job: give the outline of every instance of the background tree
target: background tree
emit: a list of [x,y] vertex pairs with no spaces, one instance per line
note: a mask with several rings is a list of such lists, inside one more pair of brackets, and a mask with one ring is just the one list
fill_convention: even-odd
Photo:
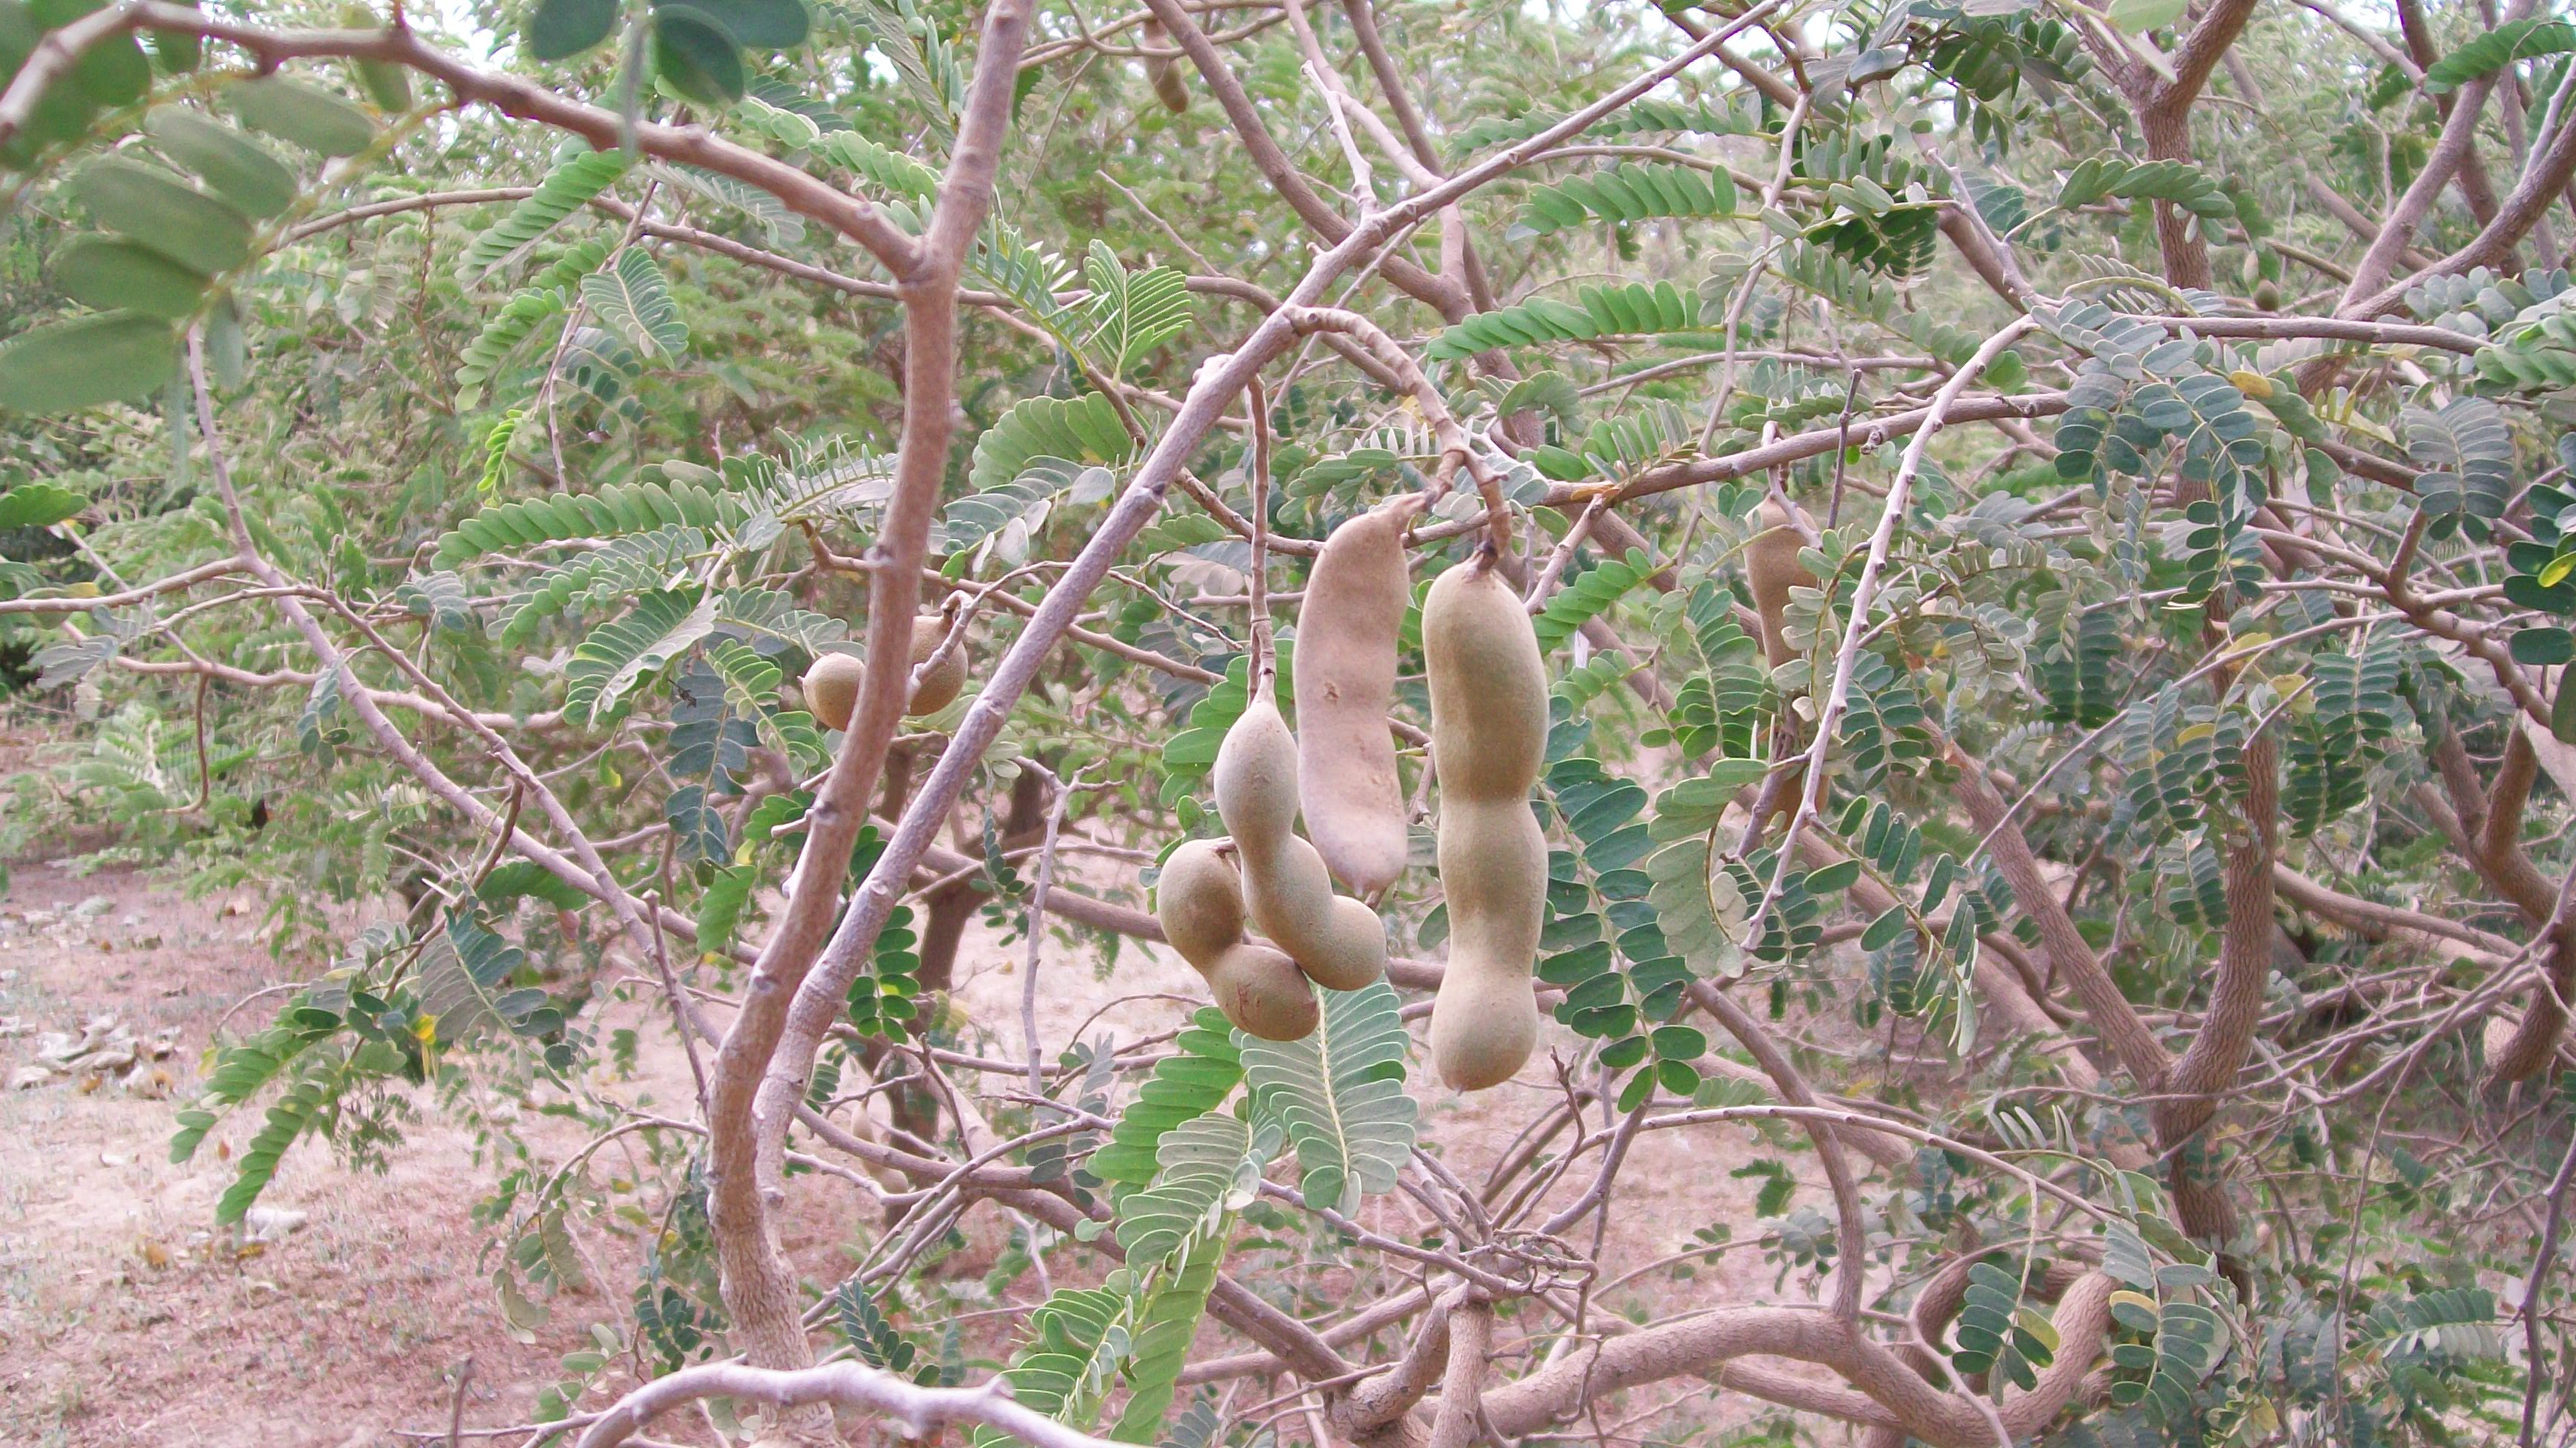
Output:
[[[692,1398],[768,1406],[770,1434],[831,1437],[834,1407],[1071,1442],[1594,1436],[1630,1389],[1697,1378],[1881,1443],[2564,1440],[2568,1317],[2553,1279],[2575,1154],[2563,1068],[2576,959],[2574,632],[2576,331],[2558,227],[2576,227],[2576,28],[2528,3],[2363,15],[2248,0],[1592,6],[880,0],[551,0],[449,16],[4,0],[0,151],[11,172],[0,618],[26,701],[62,723],[56,763],[17,781],[12,836],[103,816],[190,883],[264,886],[311,982],[216,1058],[173,1143],[238,1142],[235,1220],[309,1134],[374,1153],[399,1132],[388,1087],[475,1085],[654,1145],[656,1238],[616,1338],[661,1374],[625,1394],[579,1374],[547,1391],[550,1434],[610,1445]],[[1426,868],[1389,890],[1390,983],[1324,998],[1318,1035],[1273,1045],[1175,1004],[1168,1033],[1128,1043],[967,1016],[944,996],[965,919],[991,911],[1053,978],[1160,936],[1143,904],[1171,844],[1215,832],[1204,776],[1329,527],[1408,492],[1416,586],[1493,542],[1548,654],[1546,1026],[1526,1130],[1490,1161],[1443,1143],[1406,1028],[1441,977],[1447,913]],[[1632,1142],[1663,1130],[1754,1140],[1767,1223],[1672,1260],[1602,1260]],[[613,1198],[589,1163],[518,1145],[492,1183],[504,1314],[535,1314]],[[923,1262],[964,1217],[1025,1222],[1008,1272],[1062,1283],[1008,1339],[1011,1400],[937,1363],[962,1318]],[[1629,1321],[1614,1290],[1743,1247],[1782,1263],[1777,1296]],[[778,1214],[822,1181],[880,1204],[860,1269],[814,1281],[780,1249]],[[643,1031],[681,1039],[698,1087],[688,1119],[637,1110],[588,1069]],[[1415,618],[1392,716],[1422,849],[1437,824]],[[787,683],[831,651],[880,660],[833,731]],[[393,889],[410,914],[344,941],[329,906]],[[965,658],[968,693],[907,723],[914,676]]]

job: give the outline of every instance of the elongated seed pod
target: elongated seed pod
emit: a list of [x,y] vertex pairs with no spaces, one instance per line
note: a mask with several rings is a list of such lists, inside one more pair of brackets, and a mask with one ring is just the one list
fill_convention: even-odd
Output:
[[[829,729],[848,729],[866,672],[864,662],[854,654],[828,653],[817,656],[800,682],[810,712]],[[962,645],[913,686],[906,712],[915,716],[935,713],[957,698],[967,677],[967,659]],[[945,635],[949,621],[944,615],[933,613],[915,617],[910,648],[910,664],[916,668],[933,654]]]
[[1402,531],[1421,504],[1409,495],[1336,527],[1316,559],[1300,610],[1292,676],[1298,708],[1299,797],[1308,834],[1331,874],[1360,895],[1373,894],[1394,882],[1405,868],[1408,851],[1406,816],[1388,718],[1396,678],[1397,638],[1408,600]]
[[1226,841],[1194,840],[1178,846],[1164,863],[1156,892],[1156,914],[1171,945],[1207,979],[1221,1011],[1234,1025],[1265,1040],[1300,1040],[1315,1029],[1321,1014],[1303,973],[1282,951],[1243,940],[1244,911],[1240,875],[1226,854]]
[[1544,837],[1527,799],[1544,754],[1547,711],[1544,667],[1530,618],[1515,592],[1482,561],[1451,569],[1434,582],[1424,607],[1423,635],[1432,713],[1432,748],[1441,791],[1438,861],[1451,931],[1447,963],[1428,1032],[1433,1063],[1443,1081],[1457,1090],[1480,1090],[1502,1083],[1523,1067],[1537,1045],[1540,1021],[1532,976],[1543,920],[1547,859]]
[[[1759,508],[1757,531],[1746,546],[1744,560],[1749,584],[1761,619],[1766,658],[1774,668],[1799,655],[1785,637],[1785,622],[1792,587],[1815,588],[1818,582],[1797,557],[1805,542],[1801,531],[1791,523],[1792,514],[1775,499],[1766,499]],[[1804,521],[1803,509],[1795,516]]]
[[[1167,110],[1177,114],[1186,111],[1190,98],[1188,85],[1180,70],[1180,62],[1175,56],[1155,55],[1146,60],[1147,74],[1157,97]],[[1144,24],[1141,36],[1146,47],[1158,50],[1170,48],[1173,42],[1158,20],[1148,17]]]
[[1317,983],[1336,990],[1356,990],[1382,977],[1386,958],[1383,927],[1374,911],[1360,901],[1333,893],[1329,874],[1315,848],[1294,833],[1298,794],[1297,743],[1273,702],[1257,699],[1229,731],[1214,766],[1217,807],[1241,859],[1245,900],[1253,924],[1281,948]]
[[1528,1060],[1536,1046],[1541,1021],[1532,973],[1542,932],[1547,853],[1543,832],[1526,800],[1479,801],[1452,797],[1443,798],[1439,858],[1450,923],[1449,958],[1430,1022],[1431,1055],[1443,1081],[1457,1090],[1482,1090],[1509,1080]]

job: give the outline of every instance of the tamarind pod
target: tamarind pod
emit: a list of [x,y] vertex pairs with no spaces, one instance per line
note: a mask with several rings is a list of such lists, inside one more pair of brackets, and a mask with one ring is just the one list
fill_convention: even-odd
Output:
[[1314,846],[1292,833],[1266,855],[1244,849],[1244,897],[1251,923],[1293,958],[1312,981],[1334,990],[1361,989],[1383,976],[1387,957],[1384,929],[1379,917],[1365,902],[1332,892],[1329,876]]
[[1298,809],[1298,761],[1296,741],[1272,700],[1256,698],[1227,731],[1211,772],[1218,813],[1248,862],[1267,856],[1277,841],[1292,833]]
[[1321,1015],[1305,977],[1293,960],[1279,950],[1243,940],[1244,911],[1240,873],[1228,857],[1229,841],[1191,840],[1177,847],[1163,864],[1156,891],[1156,916],[1173,948],[1206,979],[1222,1013],[1236,1026],[1265,1040],[1298,1040],[1315,1029]]
[[[848,729],[865,676],[865,661],[849,653],[818,654],[800,682],[810,712],[823,724],[834,731]],[[967,662],[962,645],[913,687],[905,712],[914,715],[934,714],[954,700],[967,679]],[[924,614],[915,618],[910,647],[910,664],[915,667],[929,659],[945,636],[949,621],[941,614]]]
[[1530,618],[1517,595],[1491,568],[1470,565],[1450,568],[1435,580],[1425,601],[1422,624],[1432,715],[1432,748],[1444,800],[1452,794],[1479,799],[1525,796],[1535,779],[1544,753],[1548,723],[1545,671]]
[[1293,960],[1275,948],[1247,941],[1226,948],[1203,970],[1220,1010],[1233,1025],[1258,1038],[1280,1042],[1300,1040],[1313,1032],[1320,1023],[1320,1009],[1307,977]]
[[1461,1091],[1485,1090],[1511,1078],[1534,1054],[1541,1024],[1532,972],[1543,926],[1547,852],[1543,833],[1526,798],[1486,800],[1447,798],[1443,803],[1438,861],[1450,918],[1449,958],[1430,1018],[1429,1041],[1433,1065],[1444,1084]]
[[1225,854],[1225,840],[1195,839],[1179,844],[1162,863],[1156,889],[1156,917],[1173,949],[1194,965],[1201,966],[1242,939],[1245,918],[1238,870]]
[[818,654],[803,676],[801,686],[808,709],[821,724],[832,730],[848,729],[865,674],[865,665],[857,656],[844,653]]
[[[1765,499],[1757,515],[1758,529],[1746,545],[1744,561],[1748,580],[1761,621],[1766,658],[1774,668],[1798,656],[1785,637],[1785,623],[1792,587],[1817,588],[1817,578],[1798,560],[1805,538],[1791,520],[1793,515],[1775,499]],[[1805,519],[1804,510],[1797,510],[1795,517]]]
[[[1171,112],[1177,114],[1186,111],[1190,98],[1189,88],[1175,56],[1149,56],[1146,62],[1147,75],[1158,100]],[[1158,20],[1148,17],[1143,26],[1142,39],[1147,47],[1157,50],[1171,48],[1171,39]]]
[[1424,604],[1423,634],[1432,712],[1432,744],[1442,796],[1438,862],[1450,927],[1447,967],[1431,1014],[1431,1054],[1441,1080],[1457,1090],[1482,1090],[1509,1079],[1534,1052],[1540,1026],[1532,977],[1543,921],[1547,871],[1546,841],[1527,798],[1544,754],[1547,714],[1544,670],[1532,624],[1516,593],[1482,561],[1450,570],[1436,579]]
[[1407,822],[1388,717],[1396,682],[1398,633],[1408,601],[1402,530],[1421,505],[1409,495],[1342,524],[1330,534],[1310,574],[1299,613],[1293,679],[1298,708],[1299,796],[1308,833],[1332,875],[1363,896],[1381,890],[1399,878],[1408,860]]
[[1272,700],[1256,700],[1228,731],[1212,772],[1218,812],[1232,838],[1242,869],[1244,899],[1252,924],[1294,959],[1310,978],[1333,989],[1358,989],[1383,975],[1386,953],[1382,923],[1364,903],[1333,894],[1330,876],[1317,849],[1294,833],[1298,793],[1298,746]]
[[[957,697],[968,678],[968,663],[962,639],[959,647],[913,685],[906,713],[917,716],[937,713]],[[946,635],[950,621],[942,614],[924,614],[915,619],[909,658],[914,670],[930,658]]]

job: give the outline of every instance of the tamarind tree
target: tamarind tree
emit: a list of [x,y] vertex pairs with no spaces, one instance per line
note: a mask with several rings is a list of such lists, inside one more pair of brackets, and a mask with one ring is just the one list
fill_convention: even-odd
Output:
[[[14,709],[50,737],[0,821],[12,848],[105,821],[110,856],[265,895],[300,988],[239,1015],[173,1124],[175,1158],[229,1151],[221,1216],[238,1221],[291,1151],[384,1158],[411,1110],[467,1112],[492,1142],[493,1331],[574,1316],[591,1335],[515,1440],[619,1444],[703,1401],[781,1441],[970,1425],[979,1442],[1394,1443],[1709,1436],[1929,1445],[2567,1441],[2565,1214],[2576,1158],[2567,1021],[2576,990],[2576,407],[2576,27],[2530,0],[2346,10],[2319,0],[1782,0],[1545,5],[1506,0],[541,0],[447,8],[0,0],[6,299],[0,346],[0,630]],[[1043,1037],[1034,1003],[1161,949],[1149,891],[1173,846],[1218,835],[1208,776],[1228,727],[1295,672],[1296,605],[1332,527],[1391,506],[1410,573],[1386,718],[1411,863],[1370,900],[1389,934],[1384,982],[1316,994],[1310,1033],[1266,1041],[1186,998],[1151,1033]],[[1536,719],[1424,651],[1423,590],[1474,565],[1522,601],[1546,665],[1538,948],[1479,917],[1473,968],[1501,993],[1533,971],[1543,1019],[1532,1058],[1463,1120],[1420,1039],[1451,941],[1436,860],[1511,859],[1520,779],[1445,796],[1432,776],[1428,676],[1458,699],[1458,761]],[[1682,1132],[1765,1183],[1751,1218],[1675,1223],[1671,1251],[1633,1252],[1638,1142]],[[1027,972],[1019,1019],[967,1011],[954,967],[980,918]],[[686,1054],[694,1099],[647,1106],[626,1083],[640,1051]],[[932,1269],[979,1222],[1011,1235],[982,1281]],[[1741,1252],[1775,1264],[1767,1292],[1719,1291],[1699,1270]],[[578,1293],[610,1236],[634,1239],[632,1280]],[[828,1216],[846,1254],[787,1248],[787,1216]],[[844,663],[828,705],[794,686],[824,656]]]

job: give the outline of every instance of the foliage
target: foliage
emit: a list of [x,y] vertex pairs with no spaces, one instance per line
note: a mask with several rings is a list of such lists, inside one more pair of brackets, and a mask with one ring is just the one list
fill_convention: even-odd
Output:
[[[1289,1362],[1331,1420],[1462,1283],[1497,1300],[1488,1388],[1583,1379],[1497,1434],[1714,1439],[1704,1403],[1570,1371],[1614,1316],[1664,1378],[1715,1377],[1701,1316],[1861,1290],[1860,1330],[1937,1378],[1899,1395],[1828,1353],[1723,1379],[1794,1412],[1742,1441],[1831,1441],[1846,1395],[1940,1403],[2040,1443],[2454,1443],[2514,1439],[2531,1371],[2519,1313],[2576,1096],[2517,1036],[2553,1027],[2576,723],[2576,281],[2534,242],[2566,236],[2567,20],[2326,13],[2128,0],[2080,15],[2011,0],[1787,6],[1543,151],[1532,140],[1742,14],[1741,7],[1458,4],[1034,14],[995,145],[971,117],[990,7],[939,0],[567,0],[406,15],[399,36],[243,45],[244,29],[366,25],[312,5],[189,28],[166,6],[124,10],[67,66],[29,59],[90,8],[0,0],[0,74],[45,79],[0,110],[12,219],[0,256],[0,678],[34,751],[0,815],[0,844],[262,899],[285,987],[229,1019],[175,1117],[172,1157],[223,1173],[218,1220],[242,1224],[297,1150],[382,1169],[426,1110],[474,1132],[498,1328],[586,1314],[537,1411],[558,1425],[645,1375],[744,1352],[708,1104],[640,1085],[780,980],[752,972],[808,890],[829,896],[808,1060],[772,1062],[796,1106],[764,1203],[876,1185],[893,1215],[844,1212],[792,1272],[804,1321],[859,1360],[926,1385],[1005,1375],[1023,1406],[1120,1441],[1263,1448],[1286,1401],[1182,1378],[1254,1348]],[[1393,979],[1321,998],[1321,1029],[1295,1043],[1238,1034],[1139,912],[1170,843],[1213,830],[1206,777],[1267,656],[1293,717],[1299,594],[1333,525],[1417,491],[1391,723],[1416,864],[1381,897]],[[1432,575],[1475,557],[1491,490],[1546,670],[1539,1055],[1472,1109],[1408,1063],[1449,933],[1418,604]],[[845,751],[798,682],[818,656],[865,652],[865,612],[910,558],[920,541],[921,613],[960,626],[968,689],[903,725],[863,807],[830,783]],[[2467,101],[2491,199],[2460,175],[2356,273]],[[1786,587],[1756,570],[1774,497],[1801,508]],[[463,87],[389,61],[415,42],[471,58]],[[2557,1281],[2531,1323],[2550,1362],[2568,1355]],[[2101,1390],[2021,1421],[2025,1394],[2061,1378]],[[836,819],[858,829],[849,860],[799,861]],[[2078,1335],[2063,1305],[2108,1291],[2109,1327]],[[991,203],[941,229],[989,161]],[[895,265],[936,234],[954,266]],[[1261,393],[1217,382],[1257,353]]]

